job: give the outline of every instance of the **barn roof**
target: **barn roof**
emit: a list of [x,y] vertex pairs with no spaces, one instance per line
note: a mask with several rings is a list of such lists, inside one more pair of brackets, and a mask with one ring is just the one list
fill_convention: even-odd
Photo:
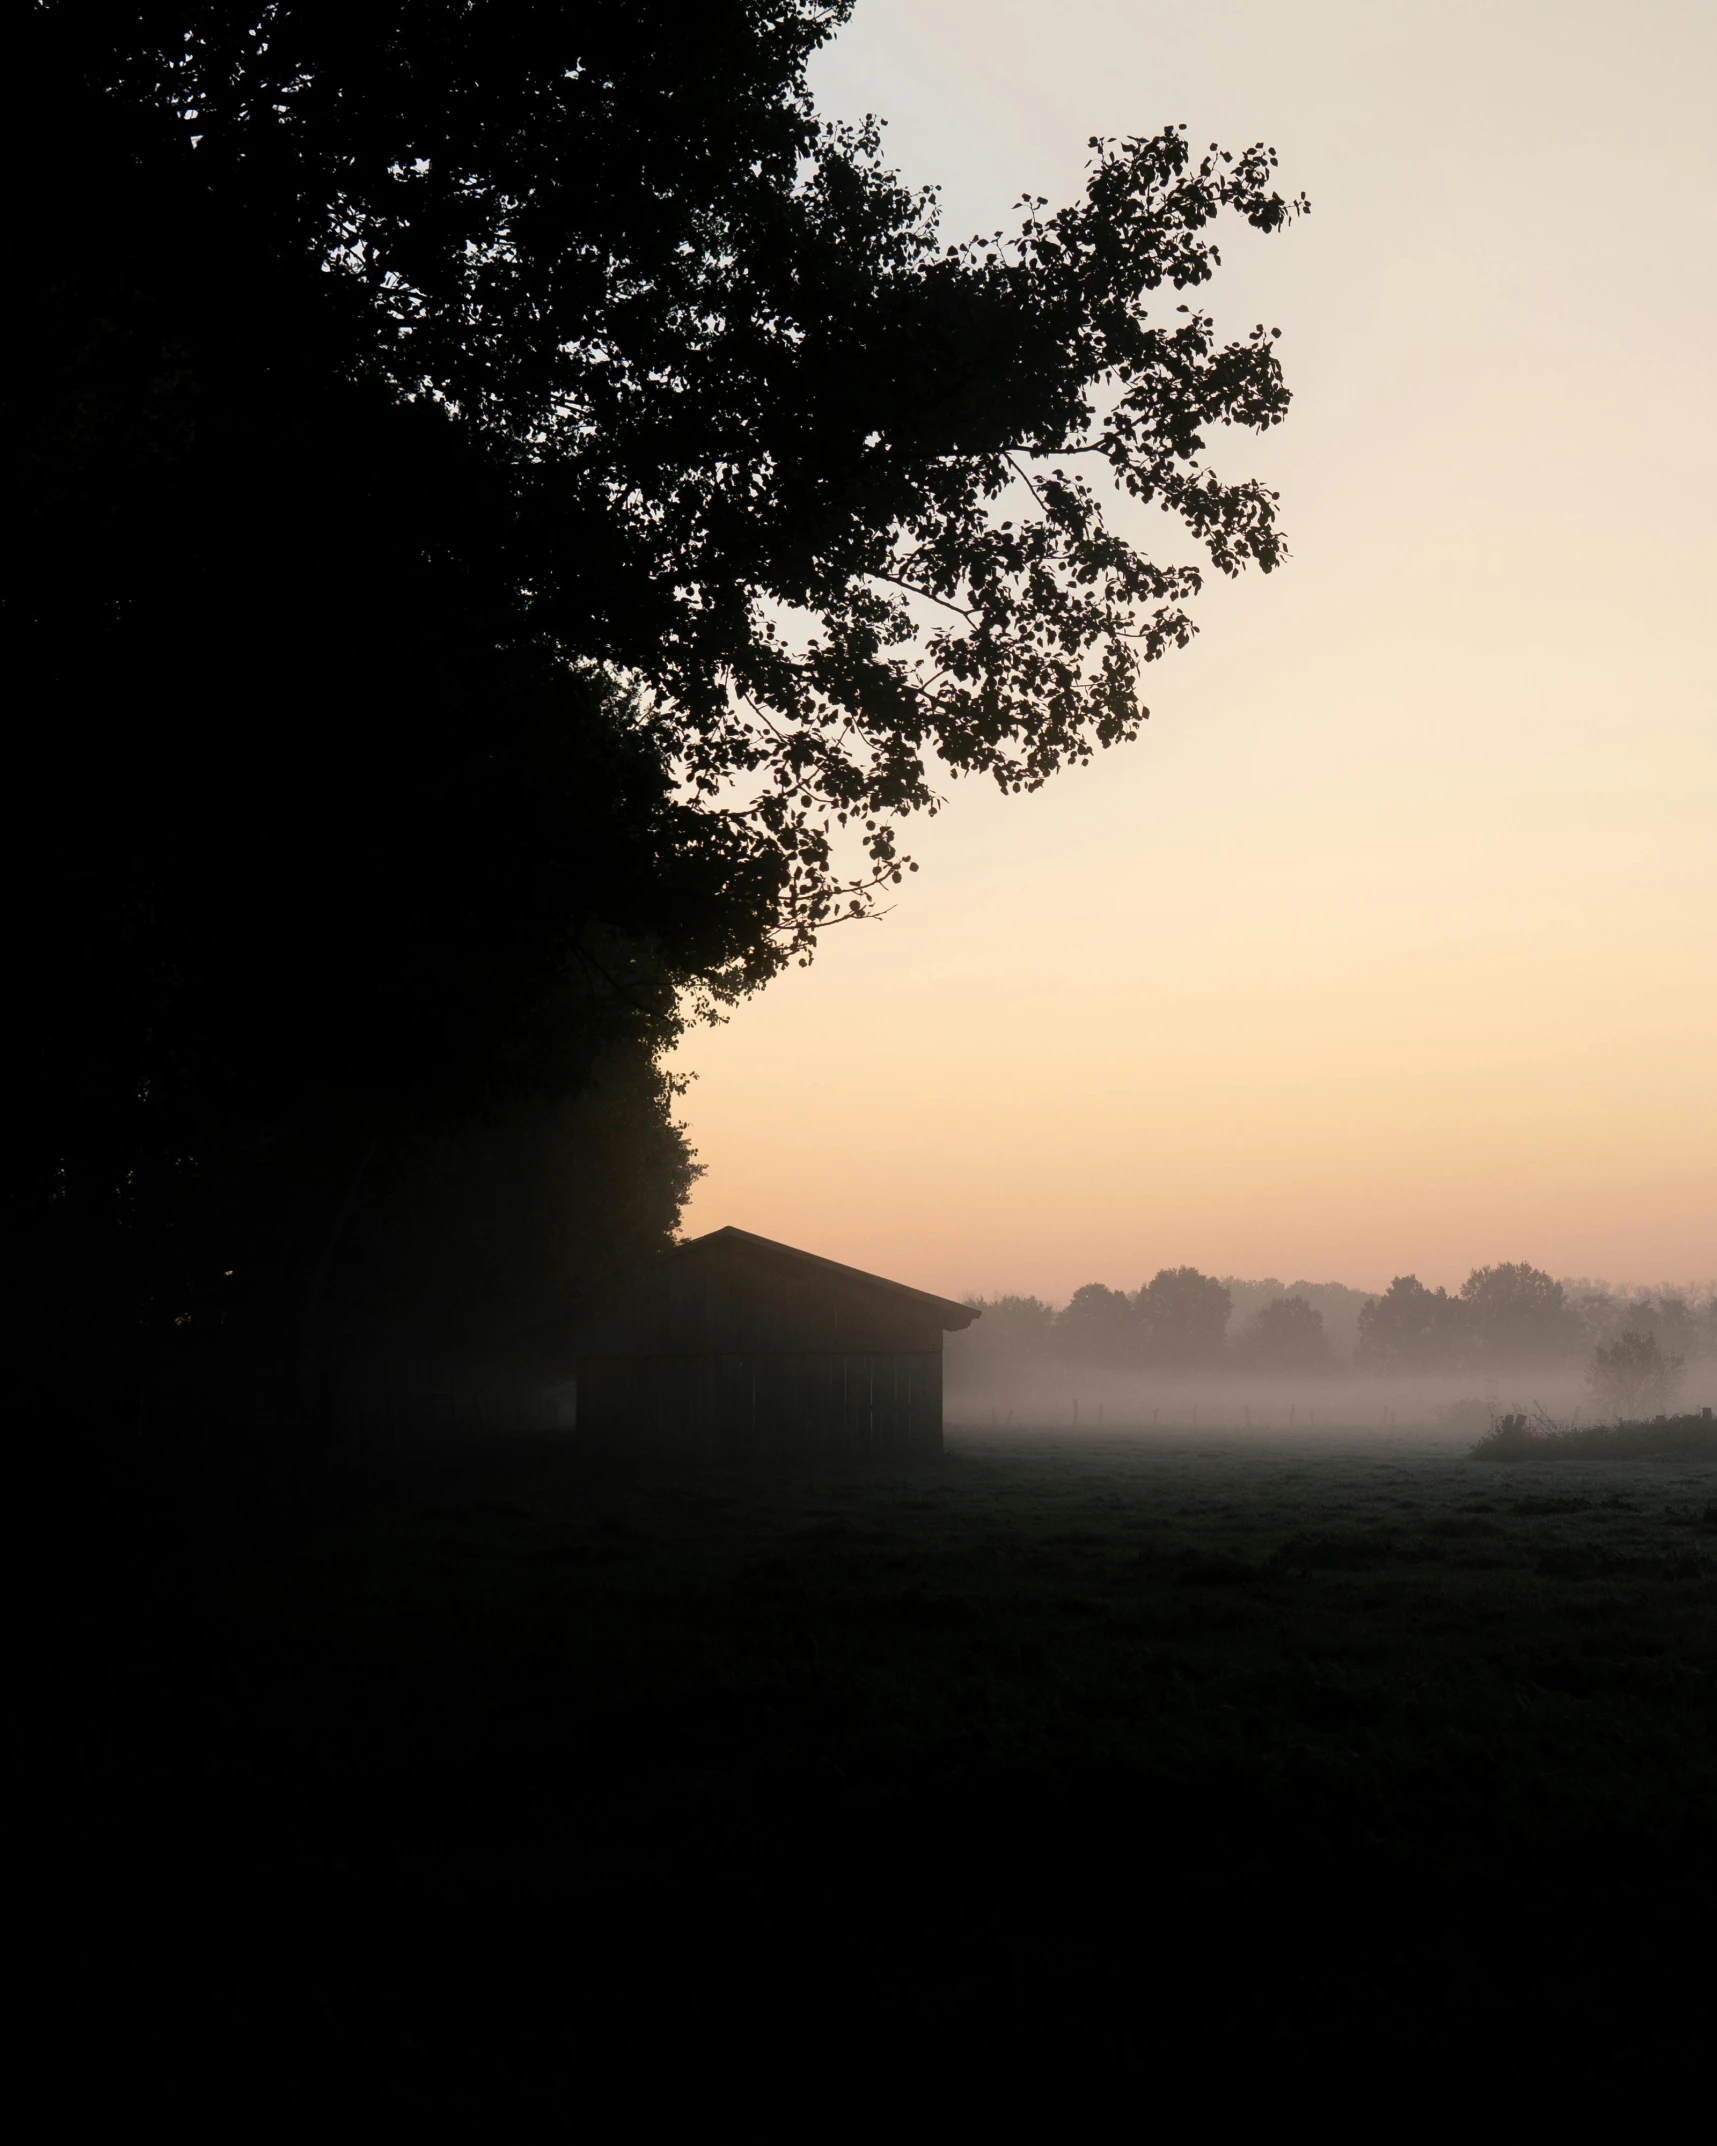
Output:
[[855,1285],[936,1316],[938,1324],[947,1332],[969,1327],[980,1315],[976,1308],[729,1226],[681,1243],[663,1256],[666,1262],[700,1262],[711,1259],[739,1259],[750,1266]]

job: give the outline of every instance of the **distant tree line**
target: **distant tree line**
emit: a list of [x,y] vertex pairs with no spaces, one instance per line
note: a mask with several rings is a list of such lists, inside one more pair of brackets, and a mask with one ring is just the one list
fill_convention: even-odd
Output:
[[1717,1354],[1717,1295],[1674,1291],[1620,1293],[1589,1283],[1559,1281],[1524,1262],[1475,1268],[1457,1293],[1428,1289],[1414,1276],[1400,1277],[1360,1313],[1357,1366],[1380,1371],[1435,1373],[1583,1365],[1600,1402],[1617,1404],[1672,1397],[1678,1368],[1691,1358]]
[[1232,1284],[1187,1265],[1162,1269],[1134,1292],[1092,1282],[1078,1289],[1060,1311],[1034,1296],[1005,1295],[992,1300],[975,1299],[986,1315],[973,1337],[989,1352],[1057,1358],[1112,1370],[1211,1371],[1235,1360],[1264,1369],[1322,1370],[1335,1362],[1322,1313],[1300,1293],[1283,1293],[1265,1300],[1231,1340],[1228,1331],[1236,1299]]
[[[1345,1367],[1377,1374],[1434,1375],[1583,1368],[1599,1404],[1622,1414],[1672,1399],[1683,1365],[1700,1356],[1717,1356],[1717,1294],[1666,1291],[1625,1295],[1591,1283],[1565,1283],[1524,1261],[1476,1267],[1457,1291],[1427,1287],[1415,1276],[1398,1276],[1381,1296],[1333,1284],[1261,1284],[1208,1276],[1191,1266],[1164,1268],[1135,1291],[1087,1283],[1059,1310],[1034,1295],[971,1299],[985,1314],[971,1341],[987,1353],[1062,1359],[1098,1369],[1185,1372],[1227,1368],[1279,1375],[1329,1373]],[[1357,1305],[1350,1350],[1342,1351],[1327,1325]]]

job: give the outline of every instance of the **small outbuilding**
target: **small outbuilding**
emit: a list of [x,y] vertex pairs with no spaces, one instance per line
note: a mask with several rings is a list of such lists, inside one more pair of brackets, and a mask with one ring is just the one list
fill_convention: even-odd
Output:
[[942,1452],[942,1353],[944,1333],[971,1325],[976,1309],[728,1226],[685,1243],[602,1295],[579,1325],[576,1333],[577,1442],[595,1454],[706,1459],[904,1457]]

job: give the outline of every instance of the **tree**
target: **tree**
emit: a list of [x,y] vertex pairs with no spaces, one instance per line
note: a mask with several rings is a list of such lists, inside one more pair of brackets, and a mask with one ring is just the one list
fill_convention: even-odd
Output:
[[[951,770],[1022,788],[1137,732],[1139,666],[1187,640],[1197,569],[1156,563],[1107,527],[1086,467],[1178,518],[1224,573],[1281,559],[1273,494],[1208,468],[1210,424],[1273,425],[1288,405],[1270,334],[1225,344],[1190,301],[1157,320],[1155,293],[1196,293],[1219,264],[1212,226],[1228,210],[1266,232],[1290,220],[1266,149],[1194,156],[1181,132],[1097,145],[1085,197],[1057,213],[1029,202],[1012,237],[945,247],[933,207],[885,170],[875,130],[821,126],[805,92],[806,61],[848,11],[841,0],[592,0],[584,7],[403,0],[354,13],[319,0],[158,0],[126,8],[48,0],[9,28],[12,79],[30,84],[9,136],[16,319],[2,387],[16,552],[2,628],[30,814],[13,858],[31,921],[14,968],[30,1081],[14,1206],[28,1237],[49,1233],[73,1329],[100,1299],[113,1337],[160,1331],[233,1268],[273,1349],[324,1266],[327,1234],[390,1157],[463,1124],[573,1096],[612,1054],[660,1047],[692,1006],[748,991],[904,870],[897,828]],[[269,1247],[303,1247],[290,1276]]]
[[[608,1272],[667,1246],[698,1166],[672,1114],[672,1089],[645,1047],[610,1054],[578,1094],[528,1103],[465,1122],[419,1124],[417,1139],[375,1143],[360,1154],[332,1218],[318,1179],[295,1199],[289,1181],[306,1157],[298,1144],[283,1140],[268,1151],[276,1179],[258,1204],[255,1173],[225,1173],[203,1187],[227,1243],[250,1241],[252,1268],[204,1283],[178,1263],[158,1261],[146,1279],[164,1308],[177,1304],[150,1377],[151,1412],[231,1418],[247,1406],[290,1418],[311,1412],[331,1425],[395,1420],[390,1402],[403,1386],[452,1382],[487,1411],[528,1409],[536,1388],[566,1377],[570,1318],[583,1295]],[[259,1204],[286,1236],[271,1248],[255,1242],[250,1215]],[[252,1316],[258,1302],[287,1301],[297,1316],[274,1328]],[[247,1212],[226,1216],[224,1203],[237,1199]]]
[[1486,1364],[1513,1367],[1564,1361],[1578,1348],[1583,1337],[1579,1314],[1568,1301],[1562,1285],[1544,1272],[1524,1263],[1507,1263],[1473,1270],[1461,1288],[1460,1298],[1478,1356]]
[[1655,1335],[1626,1330],[1613,1343],[1596,1345],[1585,1379],[1599,1403],[1622,1421],[1671,1408],[1683,1377],[1683,1358],[1664,1354]]
[[1247,1369],[1260,1372],[1313,1374],[1330,1370],[1333,1359],[1321,1312],[1300,1295],[1290,1294],[1276,1298],[1253,1315],[1236,1338],[1235,1357]]
[[1397,1276],[1383,1296],[1362,1307],[1358,1316],[1359,1340],[1356,1361],[1370,1369],[1428,1373],[1459,1368],[1466,1331],[1466,1306],[1460,1298],[1451,1298],[1445,1289],[1428,1290],[1415,1276]]
[[1622,1328],[1655,1337],[1661,1350],[1683,1358],[1699,1353],[1704,1328],[1709,1333],[1711,1306],[1706,1306],[1703,1321],[1700,1307],[1681,1292],[1663,1291],[1654,1298],[1643,1293],[1633,1302],[1618,1309]]
[[1136,1301],[1126,1293],[1095,1283],[1079,1287],[1056,1320],[1056,1337],[1063,1354],[1085,1362],[1118,1367],[1137,1361],[1142,1329]]
[[968,1353],[1033,1355],[1051,1352],[1057,1315],[1050,1304],[1032,1295],[1004,1294],[992,1299],[971,1296],[964,1300],[982,1314],[979,1323],[966,1331],[964,1346]]
[[1232,1303],[1228,1290],[1219,1282],[1189,1266],[1160,1270],[1139,1293],[1138,1302],[1147,1361],[1161,1368],[1183,1370],[1214,1368],[1221,1361],[1226,1327]]
[[1655,1294],[1642,1290],[1623,1294],[1581,1281],[1564,1284],[1571,1296],[1587,1344],[1614,1342],[1623,1331],[1656,1336],[1661,1350],[1684,1357],[1696,1357],[1710,1346],[1711,1320],[1717,1299],[1702,1300],[1697,1292],[1667,1289]]

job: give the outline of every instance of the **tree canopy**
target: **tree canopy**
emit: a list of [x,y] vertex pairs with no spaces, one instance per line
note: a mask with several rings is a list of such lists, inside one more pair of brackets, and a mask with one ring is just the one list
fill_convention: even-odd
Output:
[[1247,1322],[1234,1342],[1235,1359],[1245,1368],[1261,1372],[1310,1374],[1331,1369],[1335,1361],[1320,1311],[1299,1294],[1285,1294],[1264,1304]]
[[[831,913],[829,819],[863,822],[875,866],[893,870],[892,815],[932,803],[937,762],[1022,787],[1137,730],[1140,663],[1188,639],[1197,567],[1157,564],[1108,527],[1090,467],[1181,520],[1225,573],[1282,557],[1271,492],[1217,477],[1204,457],[1211,424],[1273,425],[1288,405],[1269,332],[1224,344],[1202,310],[1146,301],[1205,285],[1220,261],[1211,228],[1225,209],[1270,232],[1291,217],[1266,148],[1194,155],[1182,129],[1093,147],[1085,198],[1058,211],[1028,200],[1012,232],[944,245],[932,193],[907,191],[881,161],[879,131],[818,122],[803,67],[849,6],[816,0],[602,0],[578,7],[427,0],[360,11],[291,0],[279,4],[37,9],[38,67],[56,93],[37,140],[40,272],[61,315],[31,432],[73,470],[62,508],[128,462],[135,540],[156,523],[164,476],[210,455],[213,428],[242,435],[250,485],[293,477],[255,451],[314,443],[310,495],[267,501],[327,535],[335,508],[386,529],[398,566],[482,606],[487,634],[604,667],[641,690],[674,768],[713,811],[750,777],[747,817],[790,862],[784,921],[800,933]],[[104,564],[119,581],[145,563],[109,545]],[[354,457],[366,481],[321,490]]]
[[1414,1276],[1396,1276],[1386,1293],[1359,1310],[1357,1361],[1373,1369],[1426,1372],[1457,1369],[1465,1336],[1464,1304],[1443,1288],[1429,1289]]
[[9,27],[15,332],[3,360],[7,479],[16,545],[0,629],[19,710],[28,823],[16,857],[31,917],[18,960],[32,1079],[23,1198],[96,1217],[172,1211],[190,1174],[312,1123],[333,1127],[329,1187],[399,1106],[473,1112],[509,1096],[571,1094],[615,1039],[664,1040],[691,997],[744,992],[903,870],[898,828],[951,771],[1022,788],[1137,732],[1141,665],[1189,638],[1198,566],[1150,559],[1105,513],[1105,489],[1163,509],[1223,573],[1281,560],[1273,494],[1209,466],[1211,425],[1272,426],[1288,405],[1270,331],[1224,342],[1200,306],[1224,213],[1269,233],[1293,217],[1268,149],[1194,151],[1183,129],[1096,143],[1080,200],[1023,202],[1011,232],[948,244],[934,202],[888,171],[877,129],[820,122],[804,72],[849,0],[399,0],[354,12],[322,0],[149,0],[123,7],[40,0]]
[[1583,1340],[1582,1324],[1561,1283],[1525,1262],[1509,1262],[1474,1269],[1461,1287],[1460,1298],[1480,1361],[1504,1364],[1552,1363],[1578,1348]]
[[1136,1297],[1095,1282],[1077,1288],[1056,1321],[1057,1337],[1064,1352],[1090,1362],[1129,1367],[1138,1361],[1144,1340]]
[[1140,1290],[1137,1301],[1150,1361],[1167,1368],[1190,1369],[1212,1366],[1222,1361],[1226,1326],[1233,1302],[1229,1291],[1219,1282],[1189,1265],[1162,1269]]

